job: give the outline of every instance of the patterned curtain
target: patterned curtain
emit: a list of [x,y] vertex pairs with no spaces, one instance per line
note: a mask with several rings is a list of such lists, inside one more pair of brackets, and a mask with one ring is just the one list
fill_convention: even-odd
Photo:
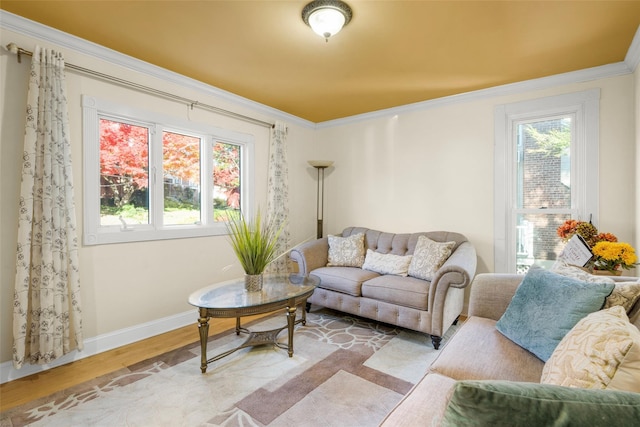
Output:
[[17,370],[25,363],[45,364],[71,351],[70,336],[74,337],[75,345],[80,351],[83,347],[81,316],[78,250],[68,118],[64,73],[64,60],[61,54],[36,46],[31,65],[27,104],[18,231],[13,330],[14,339],[13,362]]
[[271,136],[268,175],[267,214],[269,218],[274,218],[278,227],[283,225],[283,228],[278,241],[277,248],[278,259],[268,266],[267,272],[271,273],[284,274],[288,273],[288,258],[287,254],[289,249],[290,236],[289,225],[289,194],[288,181],[287,148],[286,144],[287,130],[286,124],[278,121],[272,130]]

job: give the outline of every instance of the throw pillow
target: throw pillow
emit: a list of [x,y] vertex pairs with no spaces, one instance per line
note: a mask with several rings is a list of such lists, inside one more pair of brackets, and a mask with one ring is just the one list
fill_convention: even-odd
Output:
[[569,277],[586,282],[599,283],[615,283],[615,281],[608,277],[590,274],[588,271],[586,271],[579,267],[568,264],[562,260],[558,260],[552,265],[551,271]]
[[609,308],[618,305],[623,306],[628,314],[636,302],[640,297],[640,281],[630,282],[616,282],[611,278],[598,275],[593,275],[586,271],[578,267],[568,264],[561,260],[557,260],[550,270],[565,276],[574,278],[582,281],[596,283],[614,283],[615,287],[612,293],[606,300],[604,308]]
[[609,309],[598,311],[585,317],[565,336],[544,366],[540,383],[583,388],[620,390],[640,393],[640,331],[630,323],[623,307],[615,306]]
[[329,252],[328,253],[328,266],[362,267],[365,259],[364,233],[360,233],[345,237],[328,235]]
[[606,300],[604,308],[610,308],[614,306],[622,306],[628,315],[640,297],[640,280],[633,282],[616,282],[613,292]]
[[461,381],[456,384],[444,414],[441,425],[446,427],[497,426],[565,426],[570,425],[596,427],[627,426],[636,425],[640,416],[640,394],[619,391],[589,390],[532,383],[504,381]]
[[606,298],[613,290],[614,284],[591,283],[583,282],[548,271],[532,265],[519,286],[505,312],[496,325],[497,330],[512,341],[531,352],[543,361],[547,361],[563,337],[585,316],[602,308]]
[[408,275],[421,279],[431,281],[435,273],[448,258],[451,254],[457,242],[437,242],[432,240],[425,236],[419,236],[408,271]]
[[392,254],[383,254],[367,249],[365,260],[362,268],[371,271],[381,274],[387,274],[403,276],[407,276],[409,265],[412,259],[412,255],[403,256]]

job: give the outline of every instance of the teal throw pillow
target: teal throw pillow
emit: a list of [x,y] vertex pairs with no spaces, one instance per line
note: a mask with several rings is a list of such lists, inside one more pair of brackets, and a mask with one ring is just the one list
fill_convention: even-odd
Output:
[[496,325],[497,330],[512,341],[531,352],[543,361],[547,361],[564,336],[585,316],[602,308],[606,298],[613,291],[614,283],[588,283],[554,273],[532,265],[518,288],[505,312]]
[[440,425],[445,427],[547,426],[578,426],[601,427],[628,426],[638,425],[640,418],[640,394],[636,393],[607,390],[584,389],[532,383],[501,381],[461,381],[456,384]]

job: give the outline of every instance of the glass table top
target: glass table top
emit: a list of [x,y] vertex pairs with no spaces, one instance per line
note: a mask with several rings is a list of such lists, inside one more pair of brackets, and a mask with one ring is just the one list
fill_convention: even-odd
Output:
[[284,301],[291,298],[295,298],[311,291],[319,284],[320,280],[317,276],[312,275],[304,276],[292,274],[293,275],[264,275],[262,291],[249,292],[245,290],[244,277],[206,287],[191,294],[188,300],[189,304],[201,308],[222,309],[252,307]]

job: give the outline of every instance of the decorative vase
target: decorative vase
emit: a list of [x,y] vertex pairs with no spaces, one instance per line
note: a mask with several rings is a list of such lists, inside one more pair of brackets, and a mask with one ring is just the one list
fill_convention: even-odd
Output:
[[259,274],[255,275],[245,274],[245,290],[249,292],[256,292],[262,290],[263,282],[263,274]]

